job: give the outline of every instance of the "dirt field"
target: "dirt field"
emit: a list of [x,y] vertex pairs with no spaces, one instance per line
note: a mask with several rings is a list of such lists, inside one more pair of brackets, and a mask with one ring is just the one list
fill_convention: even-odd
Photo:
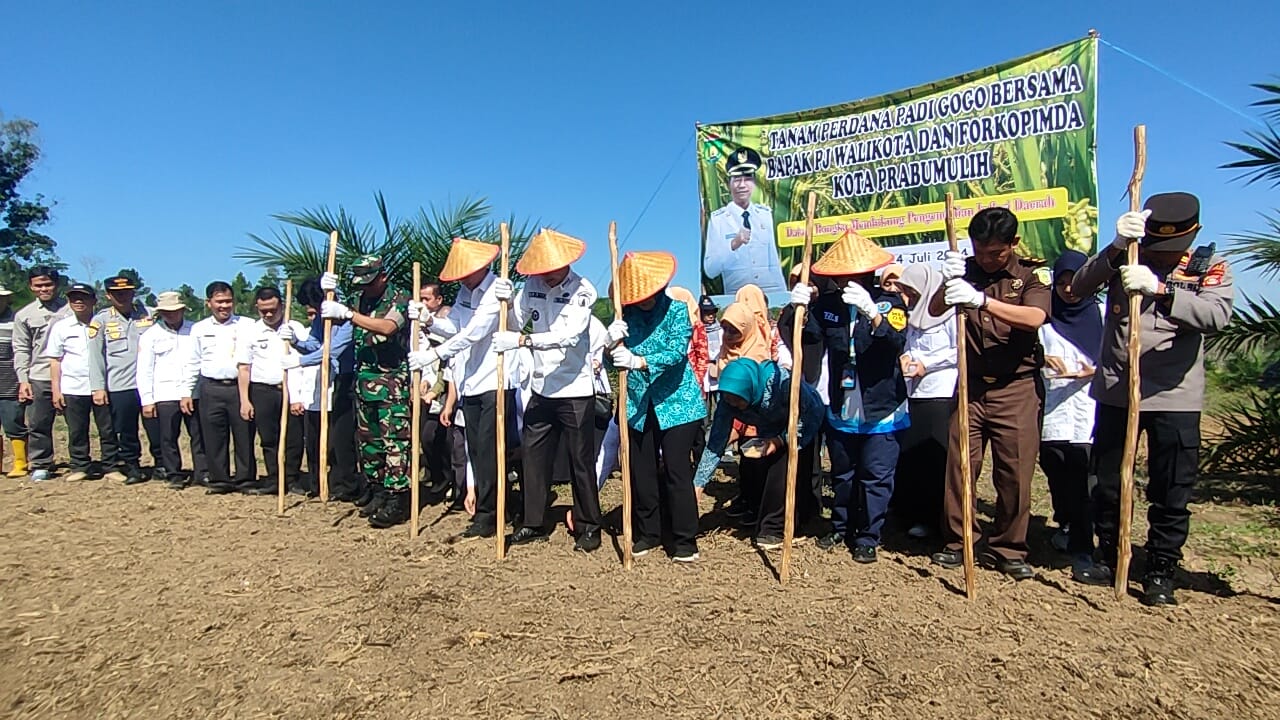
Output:
[[[1280,717],[1280,617],[1277,604],[1275,508],[1241,504],[1241,487],[1215,484],[1219,496],[1198,506],[1180,607],[1155,611],[1070,582],[1063,558],[1049,551],[1042,517],[1034,521],[1038,578],[1018,584],[979,570],[979,601],[964,600],[961,574],[928,564],[929,543],[913,545],[894,534],[876,566],[856,566],[847,553],[822,553],[810,541],[797,548],[791,587],[779,588],[768,562],[732,531],[715,528],[723,519],[706,499],[701,562],[688,568],[651,554],[625,574],[611,546],[589,556],[574,553],[563,530],[547,544],[513,549],[505,563],[495,562],[492,542],[452,542],[465,519],[427,508],[422,538],[411,542],[406,531],[371,531],[349,506],[291,497],[287,518],[275,518],[275,499],[174,492],[155,482],[129,488],[106,482],[29,484],[0,478],[0,716],[44,718],[457,718],[677,718]],[[721,502],[733,489],[723,483],[714,488]]]

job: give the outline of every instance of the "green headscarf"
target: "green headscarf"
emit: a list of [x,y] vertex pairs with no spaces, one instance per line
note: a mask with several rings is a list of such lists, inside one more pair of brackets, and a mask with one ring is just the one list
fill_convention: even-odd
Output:
[[775,364],[771,361],[761,362],[748,358],[740,358],[729,362],[721,371],[718,386],[720,393],[728,393],[742,398],[752,406],[758,405],[762,402],[766,385],[773,374]]

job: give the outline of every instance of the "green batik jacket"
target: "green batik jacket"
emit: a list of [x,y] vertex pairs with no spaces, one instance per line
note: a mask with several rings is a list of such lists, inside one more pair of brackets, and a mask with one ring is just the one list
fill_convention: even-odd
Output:
[[644,430],[648,414],[652,408],[661,430],[706,418],[706,408],[698,382],[688,361],[688,352],[693,330],[686,304],[672,300],[662,293],[652,310],[644,311],[635,306],[623,307],[623,319],[628,323],[629,335],[623,342],[635,354],[644,358],[648,368],[629,372],[627,393],[629,426],[639,431]]

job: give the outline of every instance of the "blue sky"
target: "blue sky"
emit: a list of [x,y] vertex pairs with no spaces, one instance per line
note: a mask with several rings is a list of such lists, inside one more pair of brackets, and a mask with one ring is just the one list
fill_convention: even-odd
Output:
[[[230,256],[249,234],[270,231],[270,213],[330,203],[374,221],[373,191],[381,189],[399,215],[470,195],[486,195],[498,212],[542,219],[590,243],[582,273],[598,281],[607,275],[606,225],[615,218],[629,249],[670,249],[678,256],[678,283],[698,287],[698,198],[692,139],[695,122],[739,119],[844,102],[955,75],[1083,36],[1089,29],[1254,116],[1250,84],[1280,73],[1274,29],[1280,25],[1280,2],[1235,2],[1226,13],[1200,2],[1122,3],[779,3],[355,2],[44,2],[7,4],[5,41],[0,46],[0,112],[38,121],[45,158],[25,188],[57,200],[51,232],[75,275],[85,275],[84,258],[96,258],[100,277],[122,266],[136,266],[155,290],[231,277],[241,266]],[[1131,128],[1140,121],[1148,126],[1150,157],[1144,194],[1179,188],[1201,195],[1206,239],[1261,226],[1257,212],[1280,205],[1280,192],[1264,186],[1245,186],[1217,166],[1237,158],[1221,141],[1241,138],[1250,123],[1105,46],[1100,51],[1098,164],[1103,234],[1126,207],[1121,197],[1132,165]],[[1249,295],[1277,295],[1255,276],[1241,282]],[[673,163],[671,175],[637,226],[637,217]]]

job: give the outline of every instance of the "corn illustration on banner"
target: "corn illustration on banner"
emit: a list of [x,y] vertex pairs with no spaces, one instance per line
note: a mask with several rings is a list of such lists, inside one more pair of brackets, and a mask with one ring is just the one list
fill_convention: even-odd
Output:
[[945,247],[943,200],[947,191],[955,193],[958,232],[963,237],[971,216],[987,206],[1006,206],[1020,218],[1020,255],[1052,263],[1066,247],[1092,253],[1097,221],[1096,136],[1095,132],[1097,39],[1085,38],[1001,64],[910,89],[835,106],[742,121],[696,125],[702,217],[702,267],[705,292],[730,295],[748,281],[771,293],[786,291],[785,272],[799,260],[805,232],[804,206],[810,190],[818,193],[815,256],[850,229],[875,240],[906,262],[936,261]]

